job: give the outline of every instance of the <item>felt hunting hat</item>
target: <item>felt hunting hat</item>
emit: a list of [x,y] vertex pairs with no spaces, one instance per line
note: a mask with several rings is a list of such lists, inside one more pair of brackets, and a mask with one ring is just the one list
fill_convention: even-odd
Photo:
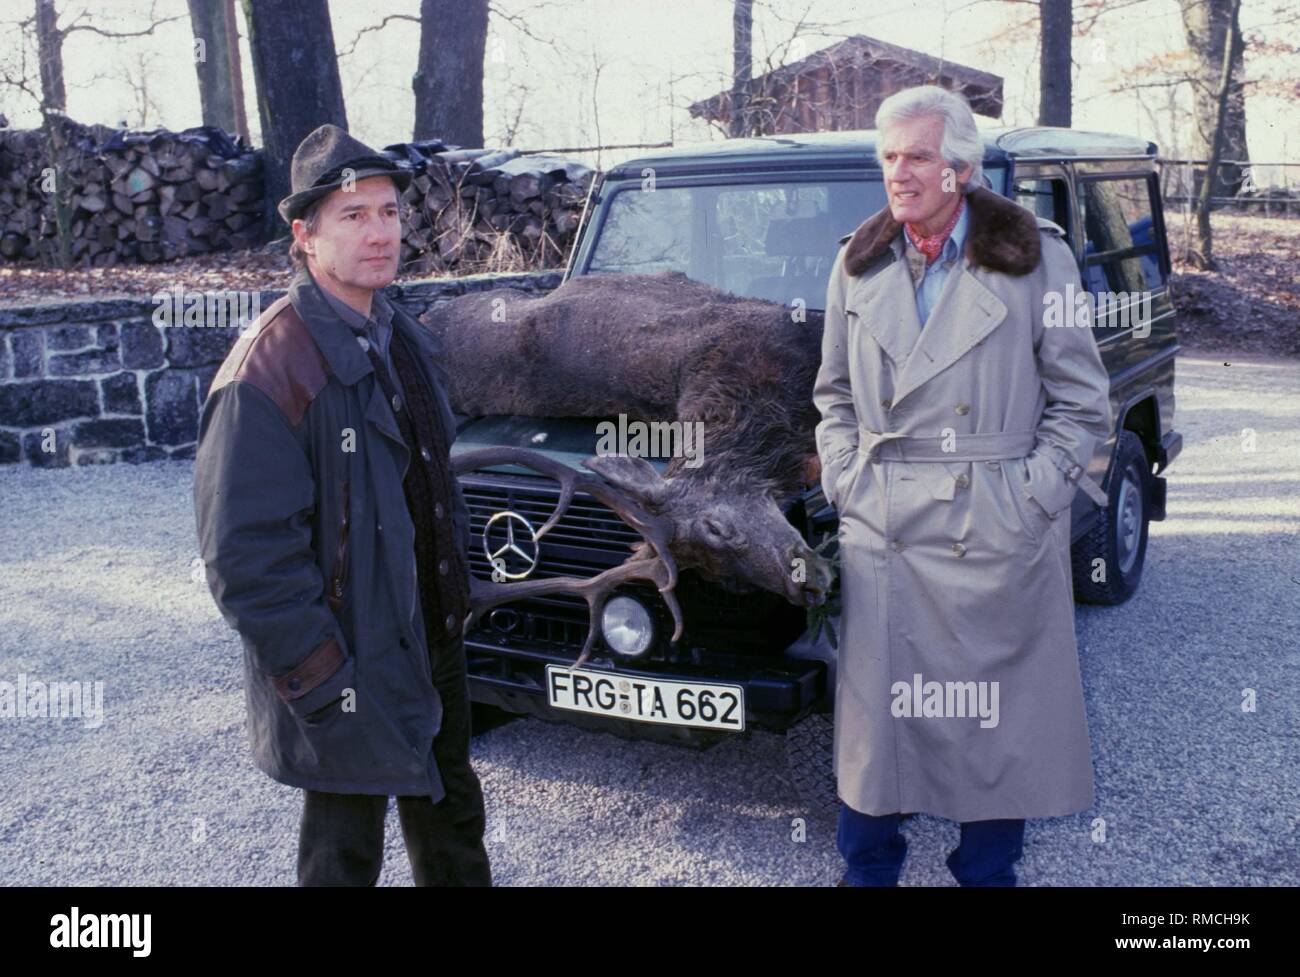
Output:
[[393,179],[400,194],[410,184],[412,173],[349,135],[344,129],[332,124],[324,124],[308,134],[297,147],[291,161],[291,193],[278,203],[278,212],[287,224],[298,217],[307,206],[341,186],[347,177],[357,180],[370,176],[387,175]]

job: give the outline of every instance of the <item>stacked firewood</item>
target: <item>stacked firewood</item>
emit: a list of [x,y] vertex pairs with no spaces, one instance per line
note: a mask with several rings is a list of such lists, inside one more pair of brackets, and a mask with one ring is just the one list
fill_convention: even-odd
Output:
[[[0,260],[57,263],[64,243],[74,265],[97,267],[126,263],[155,262],[212,251],[248,249],[264,243],[262,155],[220,129],[203,126],[177,133],[164,130],[137,132],[97,125],[84,126],[54,114],[43,128],[31,130],[0,129]],[[439,274],[561,266],[569,253],[595,173],[580,162],[553,155],[522,154],[516,149],[465,149],[433,141],[386,146],[385,154],[415,174],[404,198],[407,208],[402,258],[404,273]]]
[[404,196],[407,207],[403,256],[404,269],[423,274],[456,272],[462,274],[508,267],[546,268],[563,264],[571,246],[595,172],[579,162],[552,155],[521,155],[517,149],[451,149],[440,143],[414,143],[387,147],[390,155],[402,158],[416,173]]
[[217,250],[250,248],[262,241],[263,188],[260,155],[218,128],[200,127],[177,133],[164,130],[134,132],[101,126],[83,126],[57,116],[51,124],[37,130],[0,130],[0,256],[10,261],[39,259],[48,264],[58,260],[60,216],[72,262],[97,267],[123,263],[162,261]]

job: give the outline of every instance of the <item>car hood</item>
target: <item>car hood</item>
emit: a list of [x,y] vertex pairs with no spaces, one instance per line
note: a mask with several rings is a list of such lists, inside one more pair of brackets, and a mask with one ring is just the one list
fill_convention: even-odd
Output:
[[[493,446],[508,446],[532,449],[586,473],[590,471],[580,465],[582,461],[597,454],[599,418],[541,418],[518,415],[503,415],[477,418],[461,427],[451,450],[453,456],[469,451]],[[535,475],[539,473],[517,465],[505,464],[480,470]],[[646,458],[662,475],[667,467],[667,460]]]

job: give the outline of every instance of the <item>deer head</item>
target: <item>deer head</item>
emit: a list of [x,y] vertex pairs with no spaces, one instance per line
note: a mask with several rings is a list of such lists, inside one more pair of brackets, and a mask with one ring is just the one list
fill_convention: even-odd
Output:
[[779,594],[797,606],[814,607],[824,602],[833,577],[829,563],[813,551],[778,506],[772,486],[726,472],[683,469],[665,479],[646,460],[614,454],[589,458],[582,463],[638,502],[646,510],[667,520],[672,527],[671,546],[680,566],[697,570],[700,574],[733,590],[756,588]]
[[469,628],[487,611],[500,604],[539,595],[561,593],[584,597],[589,609],[588,635],[574,667],[582,666],[593,648],[604,604],[616,587],[632,579],[654,582],[670,610],[675,626],[671,642],[681,639],[682,615],[674,590],[678,575],[678,563],[735,589],[738,583],[779,593],[798,606],[816,606],[824,602],[831,580],[831,566],[808,546],[768,494],[752,494],[742,486],[721,486],[713,479],[662,478],[647,461],[625,456],[598,456],[584,460],[583,465],[597,474],[587,475],[545,455],[518,447],[493,447],[453,455],[452,468],[458,474],[493,465],[518,464],[555,479],[562,486],[556,509],[536,533],[539,542],[559,521],[577,492],[587,493],[610,508],[643,537],[627,560],[590,578],[557,577],[511,582],[487,581],[471,576]]

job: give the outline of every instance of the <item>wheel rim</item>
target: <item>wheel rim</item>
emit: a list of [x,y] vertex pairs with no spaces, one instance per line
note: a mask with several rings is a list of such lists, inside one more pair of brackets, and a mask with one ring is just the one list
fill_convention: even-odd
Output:
[[1120,572],[1127,575],[1136,563],[1142,530],[1142,497],[1140,477],[1131,465],[1125,471],[1117,502],[1116,543]]

